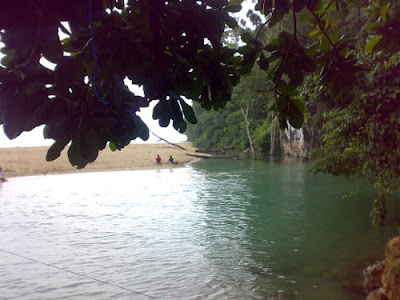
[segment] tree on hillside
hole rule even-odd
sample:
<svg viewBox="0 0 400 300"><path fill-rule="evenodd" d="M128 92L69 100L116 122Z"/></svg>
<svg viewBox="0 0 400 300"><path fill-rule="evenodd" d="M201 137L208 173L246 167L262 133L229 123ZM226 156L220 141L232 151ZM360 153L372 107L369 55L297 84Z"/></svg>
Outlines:
<svg viewBox="0 0 400 300"><path fill-rule="evenodd" d="M253 147L253 155L256 150L268 150L270 144L271 120L272 114L269 110L272 98L269 93L260 89L260 87L264 88L267 81L267 75L255 65L252 73L247 76L242 77L240 83L233 88L232 99L223 110L217 112L207 111L195 104L194 108L198 121L196 125L189 126L188 136L198 147L215 149L234 148L237 150L242 150Z"/></svg>
<svg viewBox="0 0 400 300"><path fill-rule="evenodd" d="M378 195L373 205L372 215L375 222L380 222L384 220L386 214L385 203L394 192L400 188L400 88L400 54L386 61L386 66L377 59L371 66L373 70L355 82L353 89L355 94L351 93L345 102L335 106L324 114L324 121L321 147L313 150L311 157L313 161L313 170L336 175L350 175L355 174L367 179L377 191Z"/></svg>
<svg viewBox="0 0 400 300"><path fill-rule="evenodd" d="M323 78L316 74L302 85L299 97L307 104L308 113L306 128L312 135L316 132L323 135L321 141L313 145L314 149L311 154L314 171L348 176L355 174L369 181L377 191L378 196L374 202L372 213L374 222L380 222L384 220L386 214L385 203L394 192L400 188L399 180L400 142L399 128L400 124L400 92L399 88L400 80L399 66L400 60L400 48L399 39L390 41L383 34L393 35L398 29L398 21L391 18L398 16L398 6L393 2L373 2L367 7L351 7L347 15L335 17L341 25L341 32L348 36L352 35L356 37L352 54L364 70L353 79L351 88L339 96L332 94L330 89L320 89L320 83ZM387 12L390 6L392 14ZM368 33L375 33L371 37Z"/></svg>
<svg viewBox="0 0 400 300"><path fill-rule="evenodd" d="M266 74L257 68L254 68L251 75L246 77L242 78L240 84L235 87L233 92L232 101L233 102L237 103L239 109L243 117L243 124L246 134L253 159L256 158L255 154L254 139L256 138L260 139L260 137L254 135L259 127L264 125L266 121L270 119L269 115L270 115L268 108L270 102L268 98L268 93L259 88L267 89L266 82ZM265 135L263 138L267 138Z"/></svg>

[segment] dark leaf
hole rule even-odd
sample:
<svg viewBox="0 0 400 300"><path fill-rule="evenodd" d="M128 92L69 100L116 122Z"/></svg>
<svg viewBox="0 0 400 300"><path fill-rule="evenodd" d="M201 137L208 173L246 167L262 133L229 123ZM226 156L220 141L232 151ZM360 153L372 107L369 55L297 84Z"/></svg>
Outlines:
<svg viewBox="0 0 400 300"><path fill-rule="evenodd" d="M47 138L50 138L56 140L67 138L72 139L72 136L76 128L76 122L75 124L73 115L69 114L64 114L66 115L59 116L53 120L50 121L46 126Z"/></svg>
<svg viewBox="0 0 400 300"><path fill-rule="evenodd" d="M25 131L29 131L40 125L44 124L50 119L53 114L53 103L50 101L46 101L35 110L28 118L25 127Z"/></svg>
<svg viewBox="0 0 400 300"><path fill-rule="evenodd" d="M273 13L273 17L275 15L283 15L287 13L288 13L289 9L291 5L290 0L278 0L280 1L275 1L275 8Z"/></svg>
<svg viewBox="0 0 400 300"><path fill-rule="evenodd" d="M94 128L90 127L88 128L82 128L80 134L80 153L84 160L90 163L96 160L99 150L98 143L97 134Z"/></svg>
<svg viewBox="0 0 400 300"><path fill-rule="evenodd" d="M302 71L297 68L297 66L290 62L287 62L286 65L287 74L291 80L291 84L296 85L294 86L299 86L303 81L304 75L303 77Z"/></svg>
<svg viewBox="0 0 400 300"><path fill-rule="evenodd" d="M147 126L142 120L140 117L135 115L134 120L135 126L137 129L138 137L139 137L144 141L148 140L149 136L149 130Z"/></svg>
<svg viewBox="0 0 400 300"><path fill-rule="evenodd" d="M268 71L269 65L269 61L261 52L260 58L258 62L260 69L265 70L263 71Z"/></svg>
<svg viewBox="0 0 400 300"><path fill-rule="evenodd" d="M159 120L159 125L162 127L166 127L169 125L171 117L171 109L169 101L165 100L160 100L161 106L161 112Z"/></svg>
<svg viewBox="0 0 400 300"><path fill-rule="evenodd" d="M237 5L233 6L227 6L222 9L227 12L236 13L240 11L241 11L242 7L241 5Z"/></svg>
<svg viewBox="0 0 400 300"><path fill-rule="evenodd" d="M171 110L170 118L175 122L179 122L183 121L183 118L182 113L180 107L176 98L172 97L168 101L170 105L170 112Z"/></svg>
<svg viewBox="0 0 400 300"><path fill-rule="evenodd" d="M279 96L276 100L277 107L280 115L285 117L287 116L289 112L288 107L289 100L285 97L283 96Z"/></svg>
<svg viewBox="0 0 400 300"><path fill-rule="evenodd" d="M266 17L272 10L272 0L260 0L259 3L261 7L261 9Z"/></svg>
<svg viewBox="0 0 400 300"><path fill-rule="evenodd" d="M256 50L254 47L247 45L243 46L242 46L238 48L238 52L241 54L245 55L250 53Z"/></svg>
<svg viewBox="0 0 400 300"><path fill-rule="evenodd" d="M48 60L53 63L57 64L60 60L62 58L64 49L59 39L57 31L57 27L56 29L56 33L54 35L49 32L48 36L52 39L48 39L46 44L42 51L43 51L43 56Z"/></svg>
<svg viewBox="0 0 400 300"><path fill-rule="evenodd" d="M283 61L281 60L278 64L275 72L273 72L273 77L272 82L276 84L282 77L283 73L284 65Z"/></svg>
<svg viewBox="0 0 400 300"><path fill-rule="evenodd" d="M152 118L155 120L160 119L162 112L162 100L160 100L155 106L153 109Z"/></svg>
<svg viewBox="0 0 400 300"><path fill-rule="evenodd" d="M242 4L244 0L229 0L229 1L227 5L228 6L235 6L240 5Z"/></svg>
<svg viewBox="0 0 400 300"><path fill-rule="evenodd" d="M179 101L184 113L185 117L186 120L192 124L196 124L197 122L197 121L193 108L189 105L182 99Z"/></svg>
<svg viewBox="0 0 400 300"><path fill-rule="evenodd" d="M289 117L288 115L289 122L294 128L299 129L301 128L304 122L304 116L303 114L297 106L291 101L288 102L289 112Z"/></svg>
<svg viewBox="0 0 400 300"><path fill-rule="evenodd" d="M238 23L236 19L228 15L227 14L224 18L226 23L228 27L233 28L233 29L238 28Z"/></svg>
<svg viewBox="0 0 400 300"><path fill-rule="evenodd" d="M283 94L287 94L286 93L288 87L287 83L283 80L279 80L276 85L277 90L281 93Z"/></svg>
<svg viewBox="0 0 400 300"><path fill-rule="evenodd" d="M114 142L109 142L109 147L111 151L116 152L114 151L118 150L118 148Z"/></svg>
<svg viewBox="0 0 400 300"><path fill-rule="evenodd" d="M186 131L187 127L187 123L183 120L181 121L175 122L174 120L173 125L173 126L178 132L183 133Z"/></svg>
<svg viewBox="0 0 400 300"><path fill-rule="evenodd" d="M241 36L241 40L245 43L249 43L254 39L250 33L246 31L247 32L244 32Z"/></svg>
<svg viewBox="0 0 400 300"><path fill-rule="evenodd" d="M87 165L88 161L85 160L82 156L80 150L80 141L79 137L75 136L72 140L71 144L68 150L68 157L70 164L78 169L82 169L83 168Z"/></svg>
<svg viewBox="0 0 400 300"><path fill-rule="evenodd" d="M284 15L284 13L273 13L273 14L269 22L268 27L272 28L274 26L283 19Z"/></svg>
<svg viewBox="0 0 400 300"><path fill-rule="evenodd" d="M46 156L46 161L52 161L56 159L60 156L62 151L70 141L70 139L62 139L56 141L53 144L48 150Z"/></svg>
<svg viewBox="0 0 400 300"><path fill-rule="evenodd" d="M292 6L293 4L293 8L295 12L299 12L303 10L305 6L306 2L306 0L294 0Z"/></svg>
<svg viewBox="0 0 400 300"><path fill-rule="evenodd" d="M4 67L11 68L16 62L16 56L14 54L10 54L5 56L1 59L1 65L6 66Z"/></svg>
<svg viewBox="0 0 400 300"><path fill-rule="evenodd" d="M284 118L280 117L279 120L279 125L280 129L284 130L287 129L288 129L287 118Z"/></svg>

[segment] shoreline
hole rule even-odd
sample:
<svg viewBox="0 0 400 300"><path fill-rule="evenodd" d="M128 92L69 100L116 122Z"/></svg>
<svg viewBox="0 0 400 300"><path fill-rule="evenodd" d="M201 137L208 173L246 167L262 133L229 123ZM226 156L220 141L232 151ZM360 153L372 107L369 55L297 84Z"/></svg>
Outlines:
<svg viewBox="0 0 400 300"><path fill-rule="evenodd" d="M112 152L107 145L104 150L99 152L99 155L95 162L88 164L84 169L76 169L70 165L67 154L68 148L66 147L62 152L60 157L53 161L47 162L45 158L49 146L33 147L0 148L0 167L2 167L5 178L21 177L28 176L61 174L98 172L132 170L154 170L161 169L182 168L190 163L200 160L185 154L194 154L196 149L188 142L186 143L176 143L187 150L183 150L166 143L148 144L131 144L119 151ZM178 164L169 164L168 159L171 154ZM156 164L155 158L158 153L162 159L161 164Z"/></svg>

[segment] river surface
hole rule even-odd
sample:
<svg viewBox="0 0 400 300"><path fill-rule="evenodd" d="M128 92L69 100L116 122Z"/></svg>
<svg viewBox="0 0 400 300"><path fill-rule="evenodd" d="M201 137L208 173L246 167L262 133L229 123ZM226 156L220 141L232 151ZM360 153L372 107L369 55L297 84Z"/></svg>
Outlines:
<svg viewBox="0 0 400 300"><path fill-rule="evenodd" d="M353 180L307 173L307 164L294 160L284 162L280 160L251 162L253 161L203 161L181 169L90 173L12 178L0 186L0 299L192 299L264 299L345 300L364 299L359 292L362 267L383 257L383 246L390 234L385 230L373 227L369 216L371 191L363 191L350 198L343 198L344 194L363 186Z"/></svg>

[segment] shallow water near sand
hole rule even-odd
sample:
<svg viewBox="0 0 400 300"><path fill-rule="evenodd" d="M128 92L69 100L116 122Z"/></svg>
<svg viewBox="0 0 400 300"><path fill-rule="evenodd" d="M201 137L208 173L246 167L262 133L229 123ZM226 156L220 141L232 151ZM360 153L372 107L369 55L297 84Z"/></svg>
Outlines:
<svg viewBox="0 0 400 300"><path fill-rule="evenodd" d="M369 216L371 191L360 192L352 198L342 198L344 194L357 188L358 182L324 175L314 175L307 172L307 164L294 160L242 161L203 161L181 169L109 172L13 178L0 186L0 299L267 299L344 300L363 299L359 291L362 267L383 256L383 245L394 231L390 228L378 229L373 227Z"/></svg>

